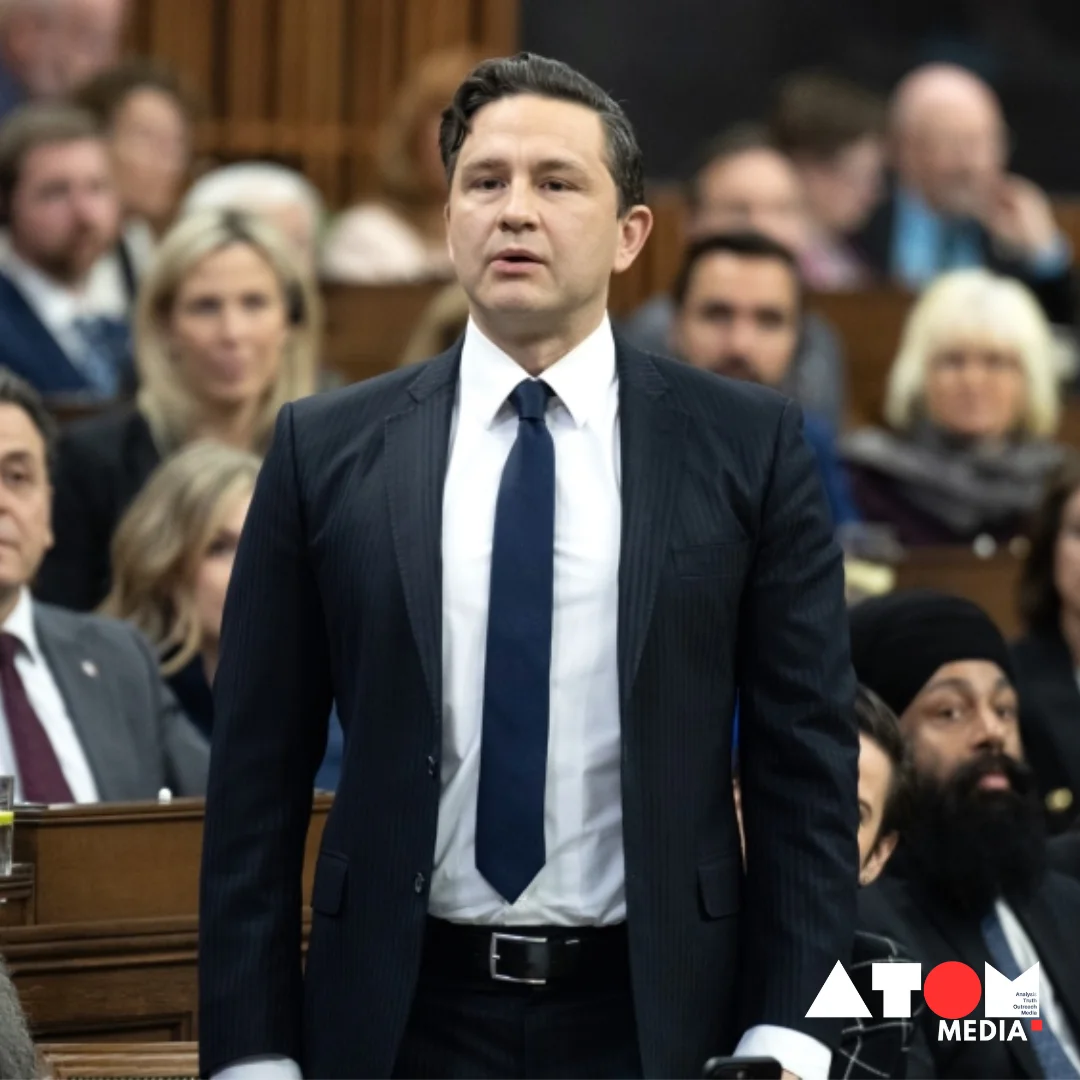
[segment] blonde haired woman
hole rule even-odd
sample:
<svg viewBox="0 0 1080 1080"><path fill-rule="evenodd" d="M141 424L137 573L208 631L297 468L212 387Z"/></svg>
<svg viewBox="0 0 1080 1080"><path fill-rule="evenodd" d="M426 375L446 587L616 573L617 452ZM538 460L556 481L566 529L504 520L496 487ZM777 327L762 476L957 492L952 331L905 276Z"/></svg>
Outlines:
<svg viewBox="0 0 1080 1080"><path fill-rule="evenodd" d="M37 591L39 598L84 611L95 607L109 590L109 541L122 514L159 462L190 442L207 437L260 455L266 449L280 405L313 392L322 322L320 303L313 283L289 242L270 223L236 210L217 210L185 217L164 239L141 288L135 322L136 365L141 386L135 405L71 427L61 441L55 480L54 523L56 542L42 569Z"/></svg>
<svg viewBox="0 0 1080 1080"><path fill-rule="evenodd" d="M112 542L113 585L102 607L103 613L132 622L158 649L163 671L189 718L209 737L212 726L211 684L216 671L223 607L237 545L261 462L253 453L208 440L189 445L158 468L123 516Z"/></svg>
<svg viewBox="0 0 1080 1080"><path fill-rule="evenodd" d="M323 248L322 272L329 280L370 284L413 281L452 276L445 236L446 179L437 139L442 110L449 104L454 91L480 59L468 49L456 48L431 53L421 61L414 75L402 86L391 111L379 132L376 157L377 196L346 211L331 227Z"/></svg>
<svg viewBox="0 0 1080 1080"><path fill-rule="evenodd" d="M1061 461L1062 449L1051 441L1058 424L1060 401L1058 355L1050 327L1032 292L1019 282L978 268L944 274L922 294L909 316L889 380L884 412L889 429L864 429L845 440L840 449L851 474L853 494L864 520L892 525L900 542L911 545L969 542L983 533L1004 542L1023 530L1036 505L1044 478Z"/></svg>

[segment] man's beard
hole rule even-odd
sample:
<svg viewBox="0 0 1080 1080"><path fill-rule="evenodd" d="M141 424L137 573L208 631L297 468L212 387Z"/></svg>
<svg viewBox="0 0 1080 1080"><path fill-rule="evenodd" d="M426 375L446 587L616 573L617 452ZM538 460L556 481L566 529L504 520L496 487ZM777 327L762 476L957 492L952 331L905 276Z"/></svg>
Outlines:
<svg viewBox="0 0 1080 1080"><path fill-rule="evenodd" d="M712 370L716 373L733 379L761 384L763 381L754 365L746 357L737 354L727 356L714 363Z"/></svg>
<svg viewBox="0 0 1080 1080"><path fill-rule="evenodd" d="M903 848L907 855L902 860L935 895L952 909L966 915L984 915L999 897L1021 899L1031 894L1041 878L1045 864L1044 822L1034 776L1028 765L1002 754L985 754L964 765L945 782L919 777L912 789L910 826L904 833ZM982 790L977 784L989 773L1003 773L1009 780L1010 790Z"/></svg>

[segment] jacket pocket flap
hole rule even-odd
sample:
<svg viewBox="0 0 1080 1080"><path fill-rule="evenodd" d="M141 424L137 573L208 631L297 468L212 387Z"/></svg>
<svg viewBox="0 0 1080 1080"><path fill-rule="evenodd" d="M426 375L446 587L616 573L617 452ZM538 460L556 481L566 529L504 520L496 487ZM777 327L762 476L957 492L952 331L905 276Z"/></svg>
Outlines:
<svg viewBox="0 0 1080 1080"><path fill-rule="evenodd" d="M700 863L698 867L699 884L702 904L707 915L716 918L736 913L740 907L743 872L741 855L737 852L712 857Z"/></svg>
<svg viewBox="0 0 1080 1080"><path fill-rule="evenodd" d="M311 901L311 906L314 911L330 916L337 915L342 907L348 870L348 859L344 856L329 852L320 852L317 862Z"/></svg>

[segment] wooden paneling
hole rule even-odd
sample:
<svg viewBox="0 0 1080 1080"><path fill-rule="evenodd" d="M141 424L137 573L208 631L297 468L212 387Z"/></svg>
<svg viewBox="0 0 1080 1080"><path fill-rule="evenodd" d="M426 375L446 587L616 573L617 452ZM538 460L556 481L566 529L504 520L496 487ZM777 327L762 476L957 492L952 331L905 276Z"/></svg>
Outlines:
<svg viewBox="0 0 1080 1080"><path fill-rule="evenodd" d="M177 800L171 804L102 804L47 810L19 809L15 829L16 873L0 882L0 945L36 1038L52 1042L190 1040L197 1038L197 944L198 884L204 812L202 800ZM304 860L303 891L310 896L315 860L331 799L321 794L315 800ZM305 935L311 910L304 909Z"/></svg>
<svg viewBox="0 0 1080 1080"><path fill-rule="evenodd" d="M128 30L128 50L168 62L185 76L207 109L196 140L206 164L260 156L300 167L321 189L332 206L341 206L372 186L375 131L389 109L396 91L428 52L447 47L470 44L486 55L502 55L517 49L519 0L137 0Z"/></svg>
<svg viewBox="0 0 1080 1080"><path fill-rule="evenodd" d="M155 1042L109 1044L45 1044L38 1047L39 1056L55 1080L90 1080L100 1078L115 1080L149 1080L155 1078L178 1080L198 1077L198 1047L191 1042L156 1043Z"/></svg>

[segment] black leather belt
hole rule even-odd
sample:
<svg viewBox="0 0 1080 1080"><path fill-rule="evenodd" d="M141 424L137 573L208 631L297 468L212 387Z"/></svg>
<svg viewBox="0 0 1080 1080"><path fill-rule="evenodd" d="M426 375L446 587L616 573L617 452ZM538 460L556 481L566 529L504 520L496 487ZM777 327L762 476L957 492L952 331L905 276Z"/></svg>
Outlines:
<svg viewBox="0 0 1080 1080"><path fill-rule="evenodd" d="M457 924L429 918L422 965L424 972L446 976L531 986L583 984L605 984L629 980L628 946L625 922L609 927L485 927Z"/></svg>

